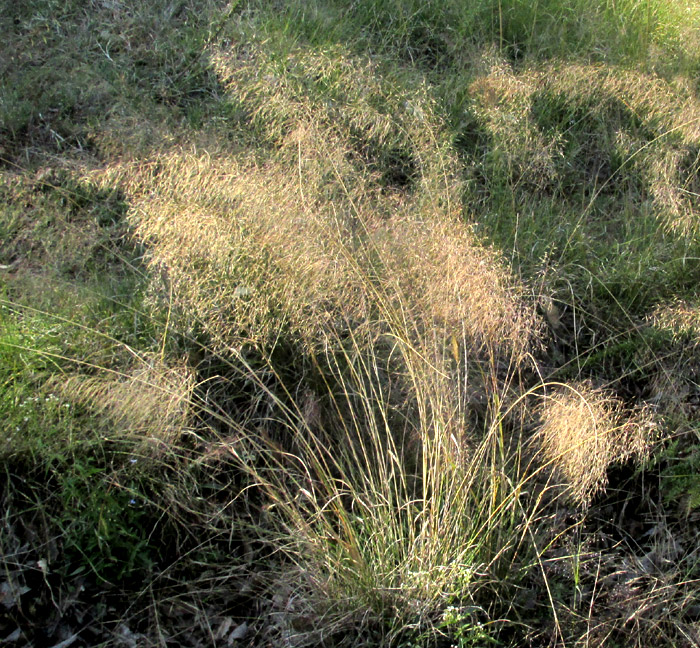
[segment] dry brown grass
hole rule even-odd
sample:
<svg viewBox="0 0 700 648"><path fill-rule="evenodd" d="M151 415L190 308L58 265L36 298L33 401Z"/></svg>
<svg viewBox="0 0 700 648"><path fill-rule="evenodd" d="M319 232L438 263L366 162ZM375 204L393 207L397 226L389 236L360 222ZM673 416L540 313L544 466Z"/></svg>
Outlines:
<svg viewBox="0 0 700 648"><path fill-rule="evenodd" d="M133 205L129 216L139 239L147 244L152 268L164 270L173 288L175 318L181 309L209 334L211 345L255 390L265 414L221 422L233 432L211 444L212 455L234 457L240 470L270 499L270 519L284 538L278 541L301 567L302 574L329 626L363 624L390 609L401 622L435 619L448 599L470 585L482 563L488 571L511 557L524 532L512 532L512 519L521 519L518 496L505 473L516 462L498 434L499 426L483 424L491 405L493 418L515 372L542 330L526 291L494 250L484 245L462 218L458 162L424 89L389 88L370 64L335 53L294 52L284 63L272 61L255 50L212 54L229 95L244 97L257 147L241 152L219 147L169 147L144 159L124 160L94 174L95 180L122 187ZM264 359L282 336L309 354L294 361L320 370L325 386L283 384L289 399L279 397L241 351L255 345ZM322 98L333 93L338 102L318 101L314 84L324 84ZM478 415L469 416L474 392L482 394ZM263 367L269 379L276 369L271 360Z"/></svg>
<svg viewBox="0 0 700 648"><path fill-rule="evenodd" d="M542 424L538 434L544 458L565 481L572 499L580 503L586 503L607 485L607 471L610 466L633 457L643 459L649 452L656 428L649 411L644 409L633 412L625 412L621 402L605 391L593 388L588 382L559 388L546 396L541 408Z"/></svg>
<svg viewBox="0 0 700 648"><path fill-rule="evenodd" d="M236 336L259 341L270 340L286 327L305 340L318 339L320 332L347 325L360 326L372 321L377 333L400 323L414 343L437 327L443 340L450 334L482 349L501 350L522 357L538 329L532 309L525 306L522 287L511 277L495 252L483 246L468 226L462 223L457 207L461 188L455 161L421 88L412 94L393 92L395 113L371 109L373 92L380 93L373 69L345 58L300 54L280 80L270 79L270 62L251 57L243 61L217 53L214 58L224 80L256 107L252 119L263 124L275 150L264 160L254 161L249 154L235 155L223 150L195 154L178 148L143 161L125 162L99 173L126 188L134 204L132 215L138 237L150 245L152 265L166 268L178 295L217 340L230 344ZM357 159L367 155L389 155L398 147L408 152L411 176L394 185ZM312 91L301 84L307 78L330 78L345 101L331 108L316 103ZM359 150L359 136L380 151Z"/></svg>
<svg viewBox="0 0 700 648"><path fill-rule="evenodd" d="M52 381L52 387L61 393L66 400L86 407L108 419L120 438L136 441L141 451L156 451L174 447L191 420L191 408L194 379L193 371L184 363L176 364L166 364L157 356L138 358L131 372L123 374L113 374L102 372L96 376L76 375Z"/></svg>
<svg viewBox="0 0 700 648"><path fill-rule="evenodd" d="M700 108L692 86L600 65L558 64L527 68L491 58L468 92L467 107L444 87L466 83L448 56L430 71L386 58L353 56L342 45L300 46L308 35L261 6L233 2L219 18L218 6L186 1L140 11L115 2L98 9L103 24L88 36L103 70L119 70L106 84L128 86L130 97L103 97L74 164L94 164L85 174L106 188L123 190L130 225L147 252L150 296L167 310L168 358L152 330L125 338L115 317L116 339L80 374L48 382L87 428L101 432L109 488L119 484L124 444L146 457L152 502L126 505L153 539L152 520L170 520L178 536L171 563L153 571L154 642L167 642L190 622L207 629L210 639L234 641L232 608L255 607L260 624L277 627L275 638L246 635L245 641L301 645L363 640L360 632L378 627L384 645L431 640L475 645L492 635L493 641L547 643L539 633L566 606L591 629L580 645L596 644L592 627L601 620L601 646L613 631L629 629L638 643L678 621L679 632L694 633L697 552L671 538L634 532L637 546L626 552L592 538L579 544L567 518L578 517L581 533L598 524L584 509L605 486L610 465L647 455L655 426L646 410L627 410L612 394L585 384L542 386L535 371L519 371L542 335L529 290L476 232L491 219L516 233L512 256L526 249L539 268L559 252L554 230L588 216L598 191L609 185L601 213L653 213L670 228L689 235L697 232ZM608 346L606 313L586 304L596 300L591 282L581 293L569 263L551 273L571 285L572 305L559 294L540 298L556 337L541 371L572 371L573 364L600 377L638 338ZM96 245L80 250L81 233L97 241L98 226L91 211L84 222L68 222L56 256L75 248L75 258L88 258ZM654 326L697 335L695 305L680 304L655 313ZM469 223L463 206L472 200L464 181L471 164L477 179L513 206L494 200ZM560 542L572 569L545 588L531 573ZM183 46L167 39L171 24L184 34L198 12L216 14L218 20ZM577 506L558 507L561 488L544 483L552 468ZM407 42L424 38L409 32L439 8L406 17ZM201 383L179 354L196 344ZM615 300L627 281L601 276L601 286ZM490 629L515 618L534 627L501 634ZM543 207L544 229L529 233L528 213ZM584 544L590 571L583 586L575 572ZM290 559L283 565L262 556L261 545ZM466 109L464 133L446 123ZM600 217L602 231L614 238L617 224ZM527 444L533 432L542 450L534 459ZM534 393L552 390L533 414ZM49 186L39 178L27 205ZM192 607L180 606L182 589L192 591ZM300 9L300 20L316 16L320 6ZM561 645L577 641L562 624ZM642 350L632 360L649 376ZM630 325L644 316L630 308ZM134 320L144 314L135 299Z"/></svg>
<svg viewBox="0 0 700 648"><path fill-rule="evenodd" d="M677 301L674 303L661 305L657 307L651 316L650 320L654 327L669 331L675 335L680 336L691 336L695 339L697 344L700 333L700 307L696 304L686 301Z"/></svg>
<svg viewBox="0 0 700 648"><path fill-rule="evenodd" d="M493 160L514 186L545 193L570 192L572 187L560 185L571 175L569 142L580 148L581 168L574 171L590 176L578 179L597 192L627 176L639 175L644 190L652 197L655 213L668 229L678 234L690 236L696 233L700 207L697 177L700 142L700 104L692 89L682 79L665 81L653 75L606 66L561 63L542 66L516 73L495 59L471 85L475 114L493 138ZM612 153L623 165L617 169L606 168ZM589 120L586 134L575 133L581 119Z"/></svg>

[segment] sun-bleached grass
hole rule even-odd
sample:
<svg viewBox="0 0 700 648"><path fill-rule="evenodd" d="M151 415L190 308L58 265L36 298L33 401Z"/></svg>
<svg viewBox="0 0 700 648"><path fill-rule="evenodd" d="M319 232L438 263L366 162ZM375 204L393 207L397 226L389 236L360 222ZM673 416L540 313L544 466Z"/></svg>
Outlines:
<svg viewBox="0 0 700 648"><path fill-rule="evenodd" d="M611 66L562 62L513 68L492 55L483 60L483 69L470 85L468 97L460 105L469 111L463 121L464 139L458 142L465 150L470 191L465 198L478 216L477 225L503 249L512 250L513 262L527 276L545 269L545 282L555 293L559 309L574 318L577 332L562 341L578 343L580 337L595 339L601 351L606 337L623 338L658 305L670 297L669 284L679 285L697 269L689 260L697 255L698 204L693 190L700 124L697 101L691 88L682 80L667 81L653 75ZM692 299L692 290L683 296Z"/></svg>
<svg viewBox="0 0 700 648"><path fill-rule="evenodd" d="M30 487L37 495L60 483L45 510L103 571L121 567L105 538L122 540L130 554L172 559L151 572L130 610L150 600L158 643L180 641L168 633L193 611L208 641L230 638L234 620L210 615L210 602L260 612L250 626L278 627L283 637L253 637L266 644L340 644L349 634L368 644L510 641L591 645L614 629L639 644L659 629L674 638L687 631L696 572L693 546L678 550L664 540L650 556L648 528L635 532L636 547L611 549L593 510L610 519L605 487L611 468L645 456L653 432L651 418L632 401L646 399L662 360L639 323L653 309L655 330L679 330L678 359L692 329L685 314L652 308L693 279L672 267L692 268L697 209L698 108L691 81L671 77L695 56L678 37L678 17L658 3L479 3L309 2L270 6L252 1L220 7L198 1L133 8L110 2L81 18L79 59L104 84L76 82L65 64L56 76L47 52L63 39L61 22L18 23L33 51L21 68L56 78L31 115L18 82L1 107L10 118L7 154L66 169L62 176L26 172L26 192L8 194L31 236L17 235L16 221L0 216L13 245L2 252L32 281L7 281L13 291L36 307L84 299L59 297L25 255L37 241L61 259L119 210L145 254L148 299L163 308L161 327L140 331L146 304L120 296L82 323L81 356L68 321L62 321L60 366L8 339L19 367L25 354L38 370L21 374L21 395L51 388L48 410L64 399L67 427L46 425L57 444L35 447L33 461L55 481ZM45 204L67 216L58 231L37 232L31 207ZM692 410L693 358L683 358L685 411ZM11 419L39 441L45 418L17 416ZM552 573L549 552L575 567L565 577ZM649 299L631 284L656 271ZM81 282L70 263L59 263L61 281ZM547 385L548 371L576 379L567 385ZM583 584L577 569L589 558L598 562ZM601 391L579 380L588 372L609 387ZM608 64L641 60L644 74ZM558 279L572 298L547 292ZM22 326L37 327L16 308L12 314ZM546 336L536 309L546 313L552 336ZM560 622L569 603L575 628ZM175 601L189 601L175 624ZM617 526L634 516L625 503ZM75 259L97 257L96 244ZM653 518L660 538L664 512ZM84 14L73 4L65 19Z"/></svg>
<svg viewBox="0 0 700 648"><path fill-rule="evenodd" d="M257 406L240 420L226 414L225 404L192 401L216 420L212 453L233 455L253 491L262 492L271 530L260 527L261 538L279 547L298 566L300 578L326 633L359 625L368 629L385 625L391 637L430 630L451 603L471 600L525 561L524 539L537 518L539 500L522 500L527 479L521 429L510 429L506 410L518 396L518 374L539 341L541 326L526 287L510 274L495 251L485 246L459 216L461 184L455 158L422 90L393 90L393 112L367 109L380 91L373 71L362 63L339 55L319 57L302 51L290 57L276 82L265 57L215 56L228 90L242 93L271 150L260 160L222 150L199 154L178 148L97 171L92 179L122 186L133 206L130 215L137 236L148 246L151 268L167 271L177 310L202 327L233 378L255 390ZM311 384L289 382L275 359L274 348L291 344L303 353L295 362L314 378ZM317 104L308 72L316 83L334 82L337 105ZM384 177L375 171L398 151L401 168Z"/></svg>
<svg viewBox="0 0 700 648"><path fill-rule="evenodd" d="M696 337L700 331L700 311L697 304L686 301L678 301L674 303L659 305L649 318L652 325L656 328L668 331L675 336L687 336Z"/></svg>
<svg viewBox="0 0 700 648"><path fill-rule="evenodd" d="M246 109L256 154L231 147L166 146L146 158L126 159L90 174L92 181L122 187L132 206L129 217L138 238L148 247L150 268L166 274L172 289L174 322L203 330L233 385L243 384L256 395L243 413L194 392L192 408L217 422L202 434L202 466L231 456L247 485L236 501L262 496L265 522L254 527L262 540L285 553L299 574L296 595L317 616L306 641L317 641L320 633L384 627L392 641L406 632L434 632L450 605L507 605L505 591L537 570L541 519L557 507L560 480L577 506L604 492L609 467L646 454L653 426L646 412L630 413L611 395L577 383L546 395L537 434L543 450L532 460L530 401L542 386L520 381L543 337L531 290L510 274L494 249L485 246L459 212L464 188L458 158L423 88L413 91L392 80L377 81L375 67L338 49L316 54L299 48L281 62L252 47L244 52L210 53L226 92ZM542 192L561 191L564 141L534 122L529 129L510 124L498 74L473 83L480 120L504 141L505 168L521 183ZM640 88L637 80L620 89L615 78L573 65L564 71L519 78L504 67L512 97L529 106L537 92L577 97L571 105L593 105L603 95L609 100L591 120L605 136L604 117ZM304 379L296 383L278 363L274 350L291 346ZM587 95L578 82L591 71L599 85ZM647 99L632 97L641 111ZM553 466L556 480L544 479Z"/></svg>
<svg viewBox="0 0 700 648"><path fill-rule="evenodd" d="M150 443L156 451L159 446L175 445L191 419L190 407L194 385L193 370L183 363L173 366L166 365L161 358L153 355L138 358L133 369L125 373L89 376L74 374L47 384L46 388L53 387L66 402L84 406L107 418L120 438L133 440L146 446Z"/></svg>
<svg viewBox="0 0 700 648"><path fill-rule="evenodd" d="M572 498L581 503L589 502L594 495L605 488L608 468L615 463L621 463L632 457L641 460L648 456L657 428L649 411L624 412L622 404L610 394L584 383L559 388L544 397L540 413L542 422L538 435L545 458L563 478Z"/></svg>
<svg viewBox="0 0 700 648"><path fill-rule="evenodd" d="M624 176L639 173L647 192L653 196L658 216L671 231L692 233L697 211L694 199L693 179L700 133L700 107L691 90L680 82L675 84L647 75L606 66L563 63L537 67L517 73L496 61L486 75L478 77L471 86L476 116L492 136L495 144L489 163L499 166L513 187L544 194L562 192L572 195L572 184L595 188L594 198L609 187L618 188ZM578 141L584 133L588 141Z"/></svg>
<svg viewBox="0 0 700 648"><path fill-rule="evenodd" d="M276 333L283 322L308 341L341 315L348 322L379 321L377 309L390 302L396 312L408 310L410 326L419 334L436 325L444 335L466 336L477 346L516 349L523 354L536 322L518 300L518 284L508 276L494 252L484 247L468 227L457 219L460 184L452 157L420 91L396 102L403 107L393 120L384 112L367 113L364 106L373 88L362 66L349 73L350 61L338 59L339 88L347 89L349 107L337 106L332 120L290 79L261 86L250 82L266 126L272 126L277 149L271 159L257 163L221 152L198 155L176 150L159 155L151 161L128 163L106 171L108 182L121 181L135 201L134 219L137 235L151 246L152 263L167 268L181 298L186 299L204 324L226 338L226 327L260 341ZM357 132L391 150L398 145L410 152L412 175L406 185L392 186L357 165ZM263 59L257 76L245 69L246 78L262 76L269 64ZM238 70L228 73L245 89ZM283 113L284 119L271 116L272 111Z"/></svg>

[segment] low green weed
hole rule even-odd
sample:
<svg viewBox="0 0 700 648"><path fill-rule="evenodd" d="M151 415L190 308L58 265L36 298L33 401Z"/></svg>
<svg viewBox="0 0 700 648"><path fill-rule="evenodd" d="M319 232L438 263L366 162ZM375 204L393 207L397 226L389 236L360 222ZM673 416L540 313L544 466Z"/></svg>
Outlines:
<svg viewBox="0 0 700 648"><path fill-rule="evenodd" d="M676 440L666 448L659 459L667 465L661 472L660 490L663 498L668 505L679 505L685 514L690 514L700 508L700 446L697 429L694 435L694 442L689 443Z"/></svg>
<svg viewBox="0 0 700 648"><path fill-rule="evenodd" d="M138 482L129 476L129 464L118 470L93 455L74 455L66 462L55 460L51 464L52 479L56 484L54 523L60 531L63 554L58 569L69 579L89 569L102 581L115 584L135 577L140 580L150 573L159 557L158 549L151 539L156 531L154 510L149 510L152 505L142 492Z"/></svg>

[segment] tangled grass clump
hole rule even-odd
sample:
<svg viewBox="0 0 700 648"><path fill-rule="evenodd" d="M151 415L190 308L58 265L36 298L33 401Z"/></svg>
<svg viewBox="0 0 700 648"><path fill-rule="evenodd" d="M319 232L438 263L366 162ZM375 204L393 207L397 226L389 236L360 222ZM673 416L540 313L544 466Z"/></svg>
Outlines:
<svg viewBox="0 0 700 648"><path fill-rule="evenodd" d="M337 53L320 55L299 51L280 64L256 53L244 58L217 53L214 59L228 93L249 108L251 124L269 148L262 158L221 148L200 155L178 147L156 153L148 160L127 160L96 172L94 180L119 184L129 197L135 235L148 247L150 268L164 272L172 286L174 319L180 314L207 334L208 352L217 355L226 373L217 380L234 394L238 385L255 395L243 411L194 392L193 407L205 421L203 443L232 460L252 490L264 497L268 522L256 529L266 543L281 547L299 569L300 597L310 598L328 632L386 624L396 638L409 627L421 633L440 620L444 608L455 600L472 597L492 579L479 574L506 573L536 515L537 503L523 505L522 441L517 430L510 441L502 423L517 375L540 339L541 325L525 285L509 272L499 255L481 241L459 213L461 185L456 158L423 89L385 88L370 65ZM294 349L295 374L277 360L279 349ZM338 101L317 101L318 84ZM384 96L383 109L373 109L373 95ZM376 172L393 164L405 165L386 174Z"/></svg>
<svg viewBox="0 0 700 648"><path fill-rule="evenodd" d="M610 394L587 383L563 387L546 396L541 409L542 424L538 433L545 459L564 479L572 499L580 503L590 502L591 498L606 487L608 467L633 457L640 459L648 456L656 427L649 411L625 412L621 402Z"/></svg>

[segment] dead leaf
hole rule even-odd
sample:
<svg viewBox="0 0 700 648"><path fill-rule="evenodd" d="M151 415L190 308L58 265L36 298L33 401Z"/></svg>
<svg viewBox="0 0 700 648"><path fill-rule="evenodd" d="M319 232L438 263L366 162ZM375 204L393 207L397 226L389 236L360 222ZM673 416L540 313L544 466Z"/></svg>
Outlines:
<svg viewBox="0 0 700 648"><path fill-rule="evenodd" d="M218 640L222 639L229 631L233 623L233 619L230 617L225 617L222 621L215 635L215 639Z"/></svg>
<svg viewBox="0 0 700 648"><path fill-rule="evenodd" d="M244 622L239 625L232 631L227 640L227 643L230 647L235 641L244 639L248 632L248 623Z"/></svg>
<svg viewBox="0 0 700 648"><path fill-rule="evenodd" d="M22 637L22 633L20 629L21 628L17 628L4 639L0 641L0 643L10 643L19 641Z"/></svg>
<svg viewBox="0 0 700 648"><path fill-rule="evenodd" d="M52 648L67 648L73 644L79 637L79 633L75 633L66 639L51 647Z"/></svg>
<svg viewBox="0 0 700 648"><path fill-rule="evenodd" d="M0 600L7 610L17 606L17 605L21 596L31 591L30 587L16 585L8 580L0 584Z"/></svg>

